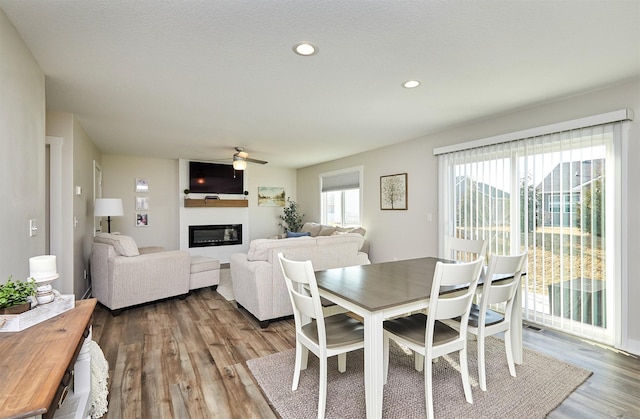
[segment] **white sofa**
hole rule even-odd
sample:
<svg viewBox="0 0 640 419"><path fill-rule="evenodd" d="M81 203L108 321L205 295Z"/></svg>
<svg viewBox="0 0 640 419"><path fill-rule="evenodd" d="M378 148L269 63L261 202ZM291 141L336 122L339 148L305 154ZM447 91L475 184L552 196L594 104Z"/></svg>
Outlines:
<svg viewBox="0 0 640 419"><path fill-rule="evenodd" d="M130 236L101 233L96 236L92 245L91 264L92 294L101 303L110 309L114 314L118 314L119 309L174 296L186 296L190 289L190 283L191 255L185 251L166 251L161 247L144 247L138 248L134 240Z"/></svg>
<svg viewBox="0 0 640 419"><path fill-rule="evenodd" d="M260 239L252 240L247 254L239 253L230 256L230 267L234 297L238 305L243 307L259 320L261 327L267 327L270 320L292 315L293 311L277 257L280 251L286 257L293 260L311 260L315 271L333 268L368 264L370 263L367 253L361 251L365 243L364 237L357 233L345 233L335 235L278 239Z"/></svg>

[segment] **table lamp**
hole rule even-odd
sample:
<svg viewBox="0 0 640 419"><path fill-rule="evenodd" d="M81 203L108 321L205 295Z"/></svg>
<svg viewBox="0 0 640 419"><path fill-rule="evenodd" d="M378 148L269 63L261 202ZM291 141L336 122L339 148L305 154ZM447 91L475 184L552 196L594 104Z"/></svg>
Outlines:
<svg viewBox="0 0 640 419"><path fill-rule="evenodd" d="M95 200L94 215L95 217L99 217L106 216L108 225L108 233L110 233L110 225L112 216L124 216L123 209L122 199L104 198L99 198Z"/></svg>

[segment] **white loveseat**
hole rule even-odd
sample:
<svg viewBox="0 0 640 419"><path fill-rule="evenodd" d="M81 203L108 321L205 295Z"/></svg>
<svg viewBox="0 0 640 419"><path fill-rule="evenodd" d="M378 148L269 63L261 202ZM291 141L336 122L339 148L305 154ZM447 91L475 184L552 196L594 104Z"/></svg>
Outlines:
<svg viewBox="0 0 640 419"><path fill-rule="evenodd" d="M186 296L190 289L190 279L191 257L187 251L166 251L161 247L144 247L138 248L134 240L130 236L101 233L94 237L92 245L91 266L92 294L101 303L110 309L114 314L118 314L119 309L174 296Z"/></svg>
<svg viewBox="0 0 640 419"><path fill-rule="evenodd" d="M361 250L365 244L364 236L356 233L342 233L344 234L310 237L312 236L280 239L260 239L252 240L247 254L239 253L231 255L230 264L233 292L237 304L243 307L259 320L261 327L267 327L269 320L292 315L293 312L285 282L276 256L280 251L290 260L311 260L315 271L333 268L369 264L368 254Z"/></svg>

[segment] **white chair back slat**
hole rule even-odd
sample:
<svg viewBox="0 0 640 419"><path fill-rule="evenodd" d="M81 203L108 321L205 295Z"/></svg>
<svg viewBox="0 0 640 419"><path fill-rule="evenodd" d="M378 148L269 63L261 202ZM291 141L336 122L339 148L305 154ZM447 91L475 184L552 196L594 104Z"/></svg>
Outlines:
<svg viewBox="0 0 640 419"><path fill-rule="evenodd" d="M486 255L487 241L483 239L466 239L455 237L447 237L445 240L445 258L458 261L467 262L475 260L479 257L485 257Z"/></svg>

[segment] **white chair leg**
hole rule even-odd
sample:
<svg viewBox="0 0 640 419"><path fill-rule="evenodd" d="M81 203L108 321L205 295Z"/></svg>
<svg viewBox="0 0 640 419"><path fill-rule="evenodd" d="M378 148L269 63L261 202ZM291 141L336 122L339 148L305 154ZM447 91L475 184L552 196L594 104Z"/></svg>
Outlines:
<svg viewBox="0 0 640 419"><path fill-rule="evenodd" d="M389 348L390 340L387 336L383 337L383 384L387 384L387 380L389 365Z"/></svg>
<svg viewBox="0 0 640 419"><path fill-rule="evenodd" d="M504 335L505 339L505 346L508 364L510 374L512 377L516 377L516 373L511 340L511 329L506 330Z"/></svg>
<svg viewBox="0 0 640 419"><path fill-rule="evenodd" d="M462 376L463 385L466 401L472 405L473 401L469 376L468 363L466 345L459 353L461 374Z"/></svg>
<svg viewBox="0 0 640 419"><path fill-rule="evenodd" d="M303 357L303 352L306 352L306 348L305 348L299 343L296 344L294 373L292 387L292 391L295 391L298 387L301 368L302 361ZM306 365L306 360L305 363Z"/></svg>
<svg viewBox="0 0 640 419"><path fill-rule="evenodd" d="M309 349L304 346L302 346L302 352L301 365L300 369L302 370L306 370L307 368L309 353Z"/></svg>
<svg viewBox="0 0 640 419"><path fill-rule="evenodd" d="M485 348L485 338L483 335L482 337L478 336L477 343L478 343L477 350L478 356L478 371L480 386L481 390L485 391L487 390L486 383L486 371Z"/></svg>
<svg viewBox="0 0 640 419"><path fill-rule="evenodd" d="M327 384L327 357L322 355L319 359L320 366L319 389L318 414L318 419L324 419L325 413L326 404Z"/></svg>
<svg viewBox="0 0 640 419"><path fill-rule="evenodd" d="M424 356L416 352L414 352L414 367L416 371L421 372L423 371L424 365Z"/></svg>
<svg viewBox="0 0 640 419"><path fill-rule="evenodd" d="M427 418L432 419L434 418L433 393L432 382L432 361L428 360L424 366L425 390L425 398Z"/></svg>
<svg viewBox="0 0 640 419"><path fill-rule="evenodd" d="M344 373L346 370L346 353L342 353L338 355L338 368L339 372Z"/></svg>

